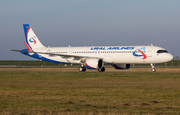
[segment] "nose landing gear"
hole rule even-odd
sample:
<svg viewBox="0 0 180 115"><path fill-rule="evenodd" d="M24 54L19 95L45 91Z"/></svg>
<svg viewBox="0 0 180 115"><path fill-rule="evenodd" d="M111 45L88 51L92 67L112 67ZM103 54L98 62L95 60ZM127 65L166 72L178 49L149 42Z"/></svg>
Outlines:
<svg viewBox="0 0 180 115"><path fill-rule="evenodd" d="M156 72L155 65L156 64L151 63L152 71L152 72Z"/></svg>

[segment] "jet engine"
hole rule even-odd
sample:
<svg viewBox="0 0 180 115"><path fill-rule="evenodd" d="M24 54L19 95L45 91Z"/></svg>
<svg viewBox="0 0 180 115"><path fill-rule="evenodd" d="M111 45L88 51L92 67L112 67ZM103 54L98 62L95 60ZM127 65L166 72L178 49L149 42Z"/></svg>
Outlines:
<svg viewBox="0 0 180 115"><path fill-rule="evenodd" d="M87 69L100 69L104 67L104 63L102 59L87 59L85 63Z"/></svg>
<svg viewBox="0 0 180 115"><path fill-rule="evenodd" d="M130 69L131 65L129 64L114 64L112 65L116 68L114 69Z"/></svg>

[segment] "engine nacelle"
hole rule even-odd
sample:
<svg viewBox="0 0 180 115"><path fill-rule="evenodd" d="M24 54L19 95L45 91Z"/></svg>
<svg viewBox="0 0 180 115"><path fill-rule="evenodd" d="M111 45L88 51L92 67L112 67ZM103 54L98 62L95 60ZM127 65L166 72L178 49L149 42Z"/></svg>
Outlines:
<svg viewBox="0 0 180 115"><path fill-rule="evenodd" d="M103 67L104 65L104 63L102 59L87 59L85 63L87 69L98 69Z"/></svg>
<svg viewBox="0 0 180 115"><path fill-rule="evenodd" d="M128 69L132 66L129 64L114 64L112 65L116 68L114 69Z"/></svg>

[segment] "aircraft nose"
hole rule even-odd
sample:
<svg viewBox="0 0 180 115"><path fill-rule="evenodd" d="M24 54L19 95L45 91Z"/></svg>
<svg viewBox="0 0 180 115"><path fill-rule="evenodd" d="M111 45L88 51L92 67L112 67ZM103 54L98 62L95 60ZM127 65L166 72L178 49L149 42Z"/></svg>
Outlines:
<svg viewBox="0 0 180 115"><path fill-rule="evenodd" d="M173 58L174 57L170 54L168 53L164 53L160 55L159 58L159 62L161 62L162 63L171 61Z"/></svg>
<svg viewBox="0 0 180 115"><path fill-rule="evenodd" d="M173 58L174 57L170 54L168 54L166 58L168 60L166 61L171 61Z"/></svg>

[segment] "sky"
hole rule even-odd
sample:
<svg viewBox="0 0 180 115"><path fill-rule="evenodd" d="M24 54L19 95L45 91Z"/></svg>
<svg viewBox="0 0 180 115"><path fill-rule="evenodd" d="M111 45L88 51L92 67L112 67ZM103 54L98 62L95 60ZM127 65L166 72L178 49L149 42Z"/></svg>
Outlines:
<svg viewBox="0 0 180 115"><path fill-rule="evenodd" d="M28 57L17 52L8 51L7 49L26 49L24 42L25 38L24 35L23 24L30 24L30 25L42 43L42 44L46 46L57 47L65 47L71 45L71 47L76 46L124 46L147 45L153 44L155 46L159 46L164 48L175 57L176 56L180 56L180 10L179 3L180 5L180 0L50 0L32 0L28 1L24 0L0 0L0 60L33 60L33 58Z"/></svg>

